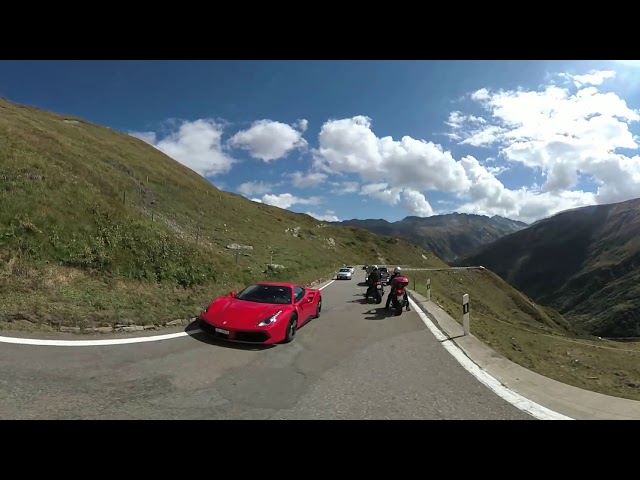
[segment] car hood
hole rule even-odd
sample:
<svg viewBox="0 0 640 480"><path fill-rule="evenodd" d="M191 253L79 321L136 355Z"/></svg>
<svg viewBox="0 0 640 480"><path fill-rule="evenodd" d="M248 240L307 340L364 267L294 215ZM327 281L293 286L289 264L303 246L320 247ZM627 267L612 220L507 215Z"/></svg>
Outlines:
<svg viewBox="0 0 640 480"><path fill-rule="evenodd" d="M239 300L232 297L226 297L217 300L212 304L207 312L202 315L202 319L221 326L225 325L231 328L255 328L259 322L275 314L279 311L282 311L276 323L280 323L288 314L291 310L291 305L280 305L268 304Z"/></svg>

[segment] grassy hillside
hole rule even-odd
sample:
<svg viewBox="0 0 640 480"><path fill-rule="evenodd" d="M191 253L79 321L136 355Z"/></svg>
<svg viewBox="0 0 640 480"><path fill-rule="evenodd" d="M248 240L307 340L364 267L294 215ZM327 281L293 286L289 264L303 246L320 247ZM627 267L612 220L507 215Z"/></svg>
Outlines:
<svg viewBox="0 0 640 480"><path fill-rule="evenodd" d="M467 292L470 296L470 323L471 333L508 359L540 374L577 387L619 397L640 400L640 343L607 341L581 332L552 308L540 305L510 286L497 275L486 270L458 270L427 272L409 271L407 275L416 281L416 289L420 294L426 295L426 278L431 279L432 300L461 324L462 318L462 296Z"/></svg>
<svg viewBox="0 0 640 480"><path fill-rule="evenodd" d="M593 334L605 337L640 337L640 315L636 305L640 295L640 273L637 268L640 264L640 198L622 203L594 206L570 210L539 222L526 229L502 238L455 262L454 265L482 265L495 272L516 288L526 293L540 303L553 306L568 319Z"/></svg>
<svg viewBox="0 0 640 480"><path fill-rule="evenodd" d="M376 234L397 237L422 246L431 251L446 262L450 262L473 251L480 246L488 244L504 236L527 227L525 223L512 220L497 216L492 217L477 215L455 213L440 215L424 218L411 216L396 222L388 222L382 219L348 220L336 223L364 228Z"/></svg>
<svg viewBox="0 0 640 480"><path fill-rule="evenodd" d="M328 226L308 216L257 203L240 196L218 190L200 176L140 140L81 119L51 113L0 99L0 304L0 326L5 328L31 326L105 326L128 321L143 324L193 315L214 296L259 279L285 279L305 283L327 275L344 263L409 263L413 265L439 265L443 263L421 248L396 239L382 238L362 229ZM232 243L247 245L253 249L227 249Z"/></svg>

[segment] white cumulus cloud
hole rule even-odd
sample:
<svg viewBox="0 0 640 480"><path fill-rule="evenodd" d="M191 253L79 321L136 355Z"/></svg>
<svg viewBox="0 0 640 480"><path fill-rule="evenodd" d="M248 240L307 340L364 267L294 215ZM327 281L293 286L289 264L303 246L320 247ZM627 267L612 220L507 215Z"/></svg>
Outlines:
<svg viewBox="0 0 640 480"><path fill-rule="evenodd" d="M249 129L237 132L229 141L230 146L247 150L251 157L267 162L285 157L294 150L306 147L307 143L303 136L308 124L307 120L299 120L296 125L299 130L287 124L270 120L261 120L254 122Z"/></svg>
<svg viewBox="0 0 640 480"><path fill-rule="evenodd" d="M190 122L186 121L182 122L177 130L160 140L159 141L155 132L130 132L130 135L145 141L170 157L188 167L203 176L214 176L227 173L237 161L225 152L222 145L223 125L214 121L201 119Z"/></svg>
<svg viewBox="0 0 640 480"><path fill-rule="evenodd" d="M453 157L451 152L443 150L442 146L429 141L413 139L409 136L402 137L399 141L389 137L378 138L371 128L371 119L364 116L357 116L352 118L328 121L322 126L319 136L319 147L313 151L315 168L330 173L356 174L366 182L387 182L391 188L412 188L418 190L437 190L449 192L457 192L468 188L468 180L462 167Z"/></svg>
<svg viewBox="0 0 640 480"><path fill-rule="evenodd" d="M312 212L307 211L306 214L315 218L320 221L327 222L335 222L340 221L333 211L326 211L325 214L319 214Z"/></svg>
<svg viewBox="0 0 640 480"><path fill-rule="evenodd" d="M422 193L412 189L405 189L402 194L402 198L401 202L403 207L418 216L423 217L433 216L434 212L430 204Z"/></svg>
<svg viewBox="0 0 640 480"><path fill-rule="evenodd" d="M530 188L510 192L476 161L466 160L465 167L474 185L470 191L475 203L464 208L504 214L532 220L555 213L559 210L598 203L608 203L626 200L640 196L640 157L624 155L619 149L638 150L637 137L631 132L631 125L640 120L640 114L615 93L599 91L597 86L616 75L614 71L592 71L583 75L560 74L572 85L564 87L551 85L539 91L479 89L469 96L486 111L485 122L469 121L460 113L463 120L456 123L452 133L463 144L478 146L495 146L505 161L512 164L519 164L541 173L547 179L538 192ZM595 192L575 190L581 178L593 181L598 186Z"/></svg>
<svg viewBox="0 0 640 480"><path fill-rule="evenodd" d="M337 182L333 181L329 183L334 187L331 191L332 194L341 195L356 193L360 190L360 184L356 181L345 181Z"/></svg>
<svg viewBox="0 0 640 480"><path fill-rule="evenodd" d="M324 173L320 172L313 172L305 173L298 171L285 175L290 178L293 185L297 188L305 188L315 186L320 184L327 179L328 175Z"/></svg>
<svg viewBox="0 0 640 480"><path fill-rule="evenodd" d="M535 89L526 89L515 85L508 90L480 86L462 98L470 107L460 106L443 119L454 151L430 140L402 136L395 138L374 132L372 119L364 115L327 120L320 128L317 147L310 150L313 170L306 172L288 170L282 178L298 189L318 187L334 195L359 194L406 210L419 217L436 214L428 198L437 191L457 201L446 206L462 212L498 215L531 222L566 209L587 205L622 201L640 196L640 146L637 125L640 121L640 110L606 87L608 81L619 82L628 69L626 61L617 61L615 68L574 73L558 73L548 85ZM161 139L154 131L131 133L204 176L226 174L236 162L222 143L223 125L214 121L182 122L176 131ZM310 123L300 119L290 125L270 120L257 120L248 129L237 131L225 145L247 150L250 156L266 163L284 158L295 150L307 150L308 145L303 136ZM319 197L299 197L291 193L273 194L273 185L257 179L237 186L237 191L255 201L286 208L296 205L319 205ZM324 221L338 217L334 213L306 213ZM458 154L456 144L464 148L464 154ZM508 189L499 177L510 184Z"/></svg>
<svg viewBox="0 0 640 480"><path fill-rule="evenodd" d="M612 70L600 71L593 70L587 74L579 75L572 75L564 73L559 74L560 77L564 78L573 83L576 87L580 87L588 85L600 85L607 79L613 78L616 76L616 72Z"/></svg>
<svg viewBox="0 0 640 480"><path fill-rule="evenodd" d="M640 120L640 112L615 93L599 89L616 75L614 70L588 72L578 75L558 74L561 85L551 84L534 91L518 87L508 90L478 89L466 96L466 100L478 105L485 114L479 115L476 107L472 114L460 109L451 113L445 121L449 128L449 138L458 144L477 149L477 153L456 159L450 151L431 141L404 136L398 139L375 135L370 118L364 116L326 121L321 128L318 148L312 150L314 170L338 177L346 175L356 176L363 184L359 193L401 207L417 215L428 216L434 212L427 198L431 191L447 193L458 199L458 211L504 216L531 222L566 209L595 204L621 201L640 196L640 155L622 152L639 150L638 139L631 127ZM529 176L518 186L507 187L496 177L517 165L529 169ZM348 184L330 179L337 192ZM577 187L585 182L595 184L591 192ZM543 177L541 187L534 180L539 176ZM357 182L352 182L351 189L357 189Z"/></svg>
<svg viewBox="0 0 640 480"><path fill-rule="evenodd" d="M378 138L371 128L372 123L370 118L365 116L358 116L351 118L327 121L321 128L318 148L313 150L314 168L328 174L355 174L367 184L361 188L361 193L378 199L392 205L402 205L415 215L426 216L433 214L433 210L424 195L424 191L462 192L468 190L470 182L461 164L454 159L451 153L435 143L406 136L397 141L387 137ZM335 191L345 193L357 190L358 182L334 182Z"/></svg>
<svg viewBox="0 0 640 480"><path fill-rule="evenodd" d="M259 198L253 198L250 200L278 207L283 209L287 209L294 205L318 205L321 201L320 197L315 196L307 198L299 197L286 192L282 194L266 194Z"/></svg>
<svg viewBox="0 0 640 480"><path fill-rule="evenodd" d="M308 128L308 120L304 119L299 119L293 126L302 132L305 132Z"/></svg>
<svg viewBox="0 0 640 480"><path fill-rule="evenodd" d="M247 196L259 194L263 194L267 193L271 191L273 187L272 185L261 181L251 181L242 183L237 187L237 191L243 195Z"/></svg>
<svg viewBox="0 0 640 480"><path fill-rule="evenodd" d="M146 131L148 132L131 132L130 135L134 137L138 138L143 141L152 145L155 145L157 138L157 136L155 132L151 131Z"/></svg>
<svg viewBox="0 0 640 480"><path fill-rule="evenodd" d="M411 188L390 187L387 183L374 183L365 185L361 188L360 194L374 198L384 203L394 206L398 205L407 210L416 216L427 217L435 213L423 193Z"/></svg>

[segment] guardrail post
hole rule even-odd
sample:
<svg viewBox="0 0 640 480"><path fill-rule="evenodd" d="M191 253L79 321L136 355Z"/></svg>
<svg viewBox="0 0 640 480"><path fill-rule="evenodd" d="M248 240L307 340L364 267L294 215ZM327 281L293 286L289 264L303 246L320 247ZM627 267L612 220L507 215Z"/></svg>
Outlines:
<svg viewBox="0 0 640 480"><path fill-rule="evenodd" d="M466 336L470 334L469 303L469 294L463 294L463 327L464 335Z"/></svg>
<svg viewBox="0 0 640 480"><path fill-rule="evenodd" d="M431 301L431 286L430 279L427 279L427 293L426 295L427 301Z"/></svg>

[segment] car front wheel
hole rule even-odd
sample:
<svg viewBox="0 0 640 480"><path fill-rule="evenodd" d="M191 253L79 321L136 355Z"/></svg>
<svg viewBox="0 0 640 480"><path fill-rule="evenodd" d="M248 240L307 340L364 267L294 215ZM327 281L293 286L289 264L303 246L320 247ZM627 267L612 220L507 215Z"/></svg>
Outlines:
<svg viewBox="0 0 640 480"><path fill-rule="evenodd" d="M286 329L285 338L282 343L290 343L295 338L297 331L297 317L294 313L290 318Z"/></svg>

